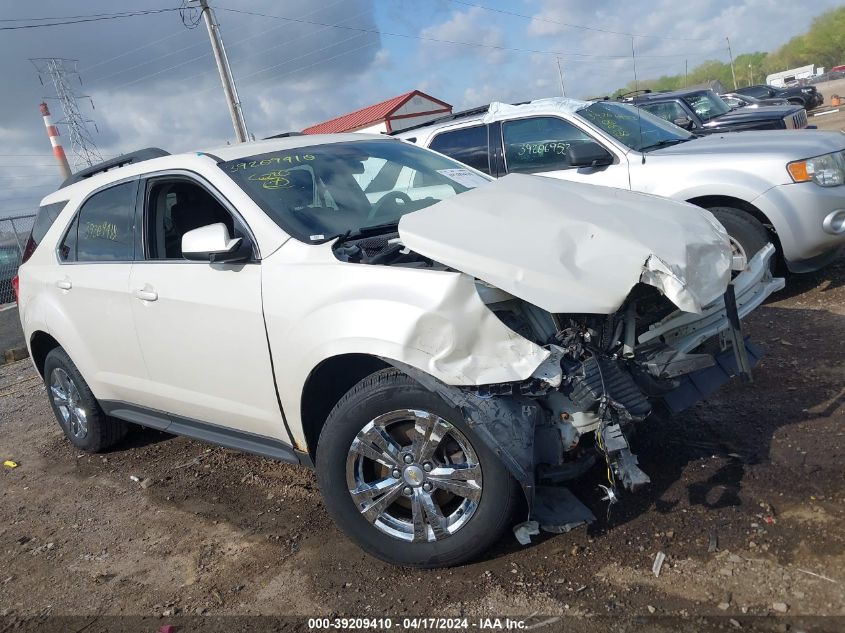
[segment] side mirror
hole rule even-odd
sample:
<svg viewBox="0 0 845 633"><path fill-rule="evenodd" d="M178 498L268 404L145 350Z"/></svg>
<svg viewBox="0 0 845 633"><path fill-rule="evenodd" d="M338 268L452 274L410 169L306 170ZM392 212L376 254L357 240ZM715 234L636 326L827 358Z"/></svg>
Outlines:
<svg viewBox="0 0 845 633"><path fill-rule="evenodd" d="M672 122L673 124L684 129L689 130L693 129L693 121L689 117L684 116L676 118Z"/></svg>
<svg viewBox="0 0 845 633"><path fill-rule="evenodd" d="M211 263L229 263L245 261L250 258L250 252L241 238L232 239L224 223L215 223L186 232L182 237L182 254L185 259L196 261L207 261Z"/></svg>
<svg viewBox="0 0 845 633"><path fill-rule="evenodd" d="M605 166L613 163L613 157L604 147L593 141L585 141L587 142L571 144L567 150L567 157L569 164L573 167L592 167Z"/></svg>

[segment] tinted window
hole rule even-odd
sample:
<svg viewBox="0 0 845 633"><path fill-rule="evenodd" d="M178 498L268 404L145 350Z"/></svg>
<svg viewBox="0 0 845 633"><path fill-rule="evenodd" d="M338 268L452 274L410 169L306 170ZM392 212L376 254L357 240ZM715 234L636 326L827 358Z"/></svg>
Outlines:
<svg viewBox="0 0 845 633"><path fill-rule="evenodd" d="M486 125L481 125L446 132L436 135L431 143L430 148L486 173L490 174L488 146L488 134Z"/></svg>
<svg viewBox="0 0 845 633"><path fill-rule="evenodd" d="M244 237L243 232L236 229L233 218L228 212L211 194L198 184L184 179L155 179L148 185L146 201L146 250L148 259L182 259L181 238L188 231L212 224L223 223L232 237Z"/></svg>
<svg viewBox="0 0 845 633"><path fill-rule="evenodd" d="M41 206L38 211L32 229L31 238L36 246L40 243L53 223L67 203L66 201L59 202Z"/></svg>
<svg viewBox="0 0 845 633"><path fill-rule="evenodd" d="M593 141L588 135L572 124L556 117L537 117L520 120L506 121L503 125L503 134L507 167L509 172L534 172L570 168L567 151L572 144Z"/></svg>
<svg viewBox="0 0 845 633"><path fill-rule="evenodd" d="M77 239L77 261L131 261L134 256L134 211L137 182L133 181L115 186L97 193L87 200L81 208L79 213Z"/></svg>
<svg viewBox="0 0 845 633"><path fill-rule="evenodd" d="M65 236L65 238L59 248L58 255L61 261L68 262L76 261L77 250L78 222L79 217L77 213L72 223Z"/></svg>
<svg viewBox="0 0 845 633"><path fill-rule="evenodd" d="M674 123L675 120L683 117L690 118L689 115L679 103L675 101L669 101L669 102L649 104L645 104L639 107L667 121Z"/></svg>
<svg viewBox="0 0 845 633"><path fill-rule="evenodd" d="M771 96L772 91L768 87L764 86L752 86L747 88L742 89L738 90L743 94L747 94L757 98L765 98Z"/></svg>

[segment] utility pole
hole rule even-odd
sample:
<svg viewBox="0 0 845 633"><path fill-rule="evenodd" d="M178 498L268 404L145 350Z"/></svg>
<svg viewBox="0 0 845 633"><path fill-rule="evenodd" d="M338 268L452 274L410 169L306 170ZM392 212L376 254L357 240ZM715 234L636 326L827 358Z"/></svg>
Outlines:
<svg viewBox="0 0 845 633"><path fill-rule="evenodd" d="M688 60L685 60L685 74L684 87L686 88L688 84Z"/></svg>
<svg viewBox="0 0 845 633"><path fill-rule="evenodd" d="M562 96L565 97L565 89L563 75L561 67L560 57L556 58L558 70Z"/></svg>
<svg viewBox="0 0 845 633"><path fill-rule="evenodd" d="M738 89L737 81L734 67L734 63L729 39L727 36L726 38L730 60L731 71L735 90Z"/></svg>
<svg viewBox="0 0 845 633"><path fill-rule="evenodd" d="M750 76L750 82L749 86L754 85L753 76L753 68L751 63L748 64L748 65Z"/></svg>
<svg viewBox="0 0 845 633"><path fill-rule="evenodd" d="M207 0L199 0L203 17L208 31L213 51L233 124L234 129L238 142L246 142L249 138L249 134L233 77L223 43L219 24L214 13Z"/></svg>
<svg viewBox="0 0 845 633"><path fill-rule="evenodd" d="M67 126L71 149L73 167L78 168L90 166L103 160L87 126L88 122L93 124L96 130L96 124L90 119L84 117L79 106L78 100L84 98L89 100L93 109L93 101L86 95L76 95L69 79L75 74L81 86L81 79L77 68L78 60L58 58L34 58L30 60L37 70L40 82L44 85L44 75L52 82L56 94L55 98L59 100L64 116L57 124Z"/></svg>

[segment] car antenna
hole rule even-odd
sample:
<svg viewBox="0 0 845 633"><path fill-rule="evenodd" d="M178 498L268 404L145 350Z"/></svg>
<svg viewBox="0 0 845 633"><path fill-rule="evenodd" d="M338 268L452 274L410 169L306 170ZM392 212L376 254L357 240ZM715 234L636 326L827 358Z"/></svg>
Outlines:
<svg viewBox="0 0 845 633"><path fill-rule="evenodd" d="M631 45L635 86L635 93L639 91L638 84L634 38L632 35L631 40ZM638 127L638 131L641 145L643 141L642 133L641 108L634 103L633 104L637 111ZM646 164L646 155L644 151L642 153L642 164Z"/></svg>

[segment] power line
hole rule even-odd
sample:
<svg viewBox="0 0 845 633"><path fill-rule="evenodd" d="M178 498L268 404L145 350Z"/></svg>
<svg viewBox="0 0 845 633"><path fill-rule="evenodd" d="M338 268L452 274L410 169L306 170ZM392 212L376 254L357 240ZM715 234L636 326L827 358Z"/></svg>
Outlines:
<svg viewBox="0 0 845 633"><path fill-rule="evenodd" d="M122 74L131 70L171 56L179 52L201 45L202 41L149 59L141 63L94 79L95 84L105 79ZM169 66L164 69L136 77L129 81L119 84L113 89L117 89L137 83L142 80L185 65L211 55L210 51L182 62ZM276 30L291 25L287 24L281 24L240 39L235 40L229 44L230 48L236 47L244 43ZM241 58L242 59L253 57L293 42L304 37L304 35L300 35L291 39L283 40L278 44ZM338 4L344 0L336 0L329 4L304 13L302 17L314 14ZM208 69L193 74L192 79L209 74L212 70ZM168 36L134 50L139 50L173 36ZM352 17L360 16L368 11L363 11ZM185 31L180 31L177 35L181 35Z"/></svg>
<svg viewBox="0 0 845 633"><path fill-rule="evenodd" d="M515 12L486 6L464 0L448 0L453 3L511 16L518 17L534 21L539 21L577 29L606 33L630 37L651 38L668 40L687 41L716 41L715 39L703 38L695 38L677 37L646 34L641 34L617 31L583 25L568 23L541 17L522 14Z"/></svg>
<svg viewBox="0 0 845 633"><path fill-rule="evenodd" d="M128 12L109 14L95 14L91 16L76 16L83 19L64 19L60 21L48 23L7 26L0 27L0 31L42 28L75 24L82 23L116 19L145 15L149 15L175 11L179 11L179 8L166 8L162 9L155 9L132 12ZM29 18L30 21L53 19L62 19L60 18ZM21 19L9 19L1 21L22 21L27 19L23 18Z"/></svg>
<svg viewBox="0 0 845 633"><path fill-rule="evenodd" d="M615 59L630 59L630 55L618 55L610 56L596 55L584 53L518 48L499 45L468 42L385 31L360 27L354 27L276 15L224 7L217 5L217 9L229 12L315 25L374 34L385 36L441 43L524 53L545 54L566 57L590 58L610 60ZM685 53L669 55L641 55L640 58L663 58L686 57Z"/></svg>

